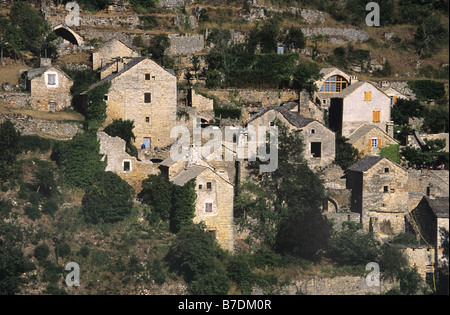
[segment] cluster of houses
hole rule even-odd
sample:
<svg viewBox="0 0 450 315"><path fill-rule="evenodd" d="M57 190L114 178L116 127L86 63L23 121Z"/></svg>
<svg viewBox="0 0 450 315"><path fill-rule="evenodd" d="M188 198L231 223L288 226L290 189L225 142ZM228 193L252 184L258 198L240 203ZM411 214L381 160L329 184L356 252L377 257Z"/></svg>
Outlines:
<svg viewBox="0 0 450 315"><path fill-rule="evenodd" d="M302 137L304 144L304 157L312 169L334 169L336 134L343 136L365 156L346 170L341 170L335 184L327 186L331 197L322 212L331 218L361 222L365 231L373 231L379 238L387 241L396 234L410 231L425 242L421 246L407 246L405 250L423 275L448 263L443 252L442 230L446 230L448 243L448 171L408 170L380 154L382 148L399 143L394 138L391 111L398 98L408 98L394 88L363 81L336 68L321 69L323 77L316 82L317 90L313 95L301 91L298 100L265 107L244 121L242 127L272 126L275 120L279 120ZM209 231L215 235L220 245L231 251L238 236L233 221L233 204L234 188L245 169L234 161L200 157L194 146L184 159L176 161L169 156L169 149L176 139L171 138L171 130L182 123L189 129L213 116L213 101L193 90L189 91L187 105L179 105L177 94L177 78L174 72L159 65L147 57L142 57L137 49L117 39L111 39L92 52L93 69L98 72L99 80L81 95L106 82L112 83L109 92L104 97L107 107L107 117L103 128L115 119L133 120L138 156L134 157L125 152L125 142L100 131L98 135L102 153L108 158L107 170L114 171L139 191L142 180L150 174L165 174L175 185L182 185L195 178L197 195L195 221L204 221ZM57 111L71 106L70 88L74 81L47 59L42 59L41 67L27 71L26 86L31 96L30 106L36 110ZM221 149L235 154L233 144L224 144ZM181 109L189 113L188 117L179 117L176 112ZM328 112L327 123L323 112Z"/></svg>

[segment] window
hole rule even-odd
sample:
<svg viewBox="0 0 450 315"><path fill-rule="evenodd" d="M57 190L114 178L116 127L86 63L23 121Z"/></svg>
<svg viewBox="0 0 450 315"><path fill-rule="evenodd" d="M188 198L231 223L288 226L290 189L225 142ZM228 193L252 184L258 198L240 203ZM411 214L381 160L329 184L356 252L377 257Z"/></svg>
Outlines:
<svg viewBox="0 0 450 315"><path fill-rule="evenodd" d="M56 110L56 102L50 102L49 105L49 112L55 112Z"/></svg>
<svg viewBox="0 0 450 315"><path fill-rule="evenodd" d="M212 183L211 182L207 182L207 189L210 190L212 189Z"/></svg>
<svg viewBox="0 0 450 315"><path fill-rule="evenodd" d="M146 73L145 76L145 80L150 80L150 76L151 77L149 73Z"/></svg>
<svg viewBox="0 0 450 315"><path fill-rule="evenodd" d="M311 134L315 134L315 129L311 129Z"/></svg>
<svg viewBox="0 0 450 315"><path fill-rule="evenodd" d="M373 122L380 122L380 111L373 111Z"/></svg>
<svg viewBox="0 0 450 315"><path fill-rule="evenodd" d="M371 101L371 93L369 90L368 92L364 92L364 100L367 101Z"/></svg>
<svg viewBox="0 0 450 315"><path fill-rule="evenodd" d="M320 90L320 92L333 93L339 93L349 85L348 81L344 78L342 76L336 75L337 76L332 76L325 81Z"/></svg>
<svg viewBox="0 0 450 315"><path fill-rule="evenodd" d="M198 188L200 189L198 190L202 190L202 185L200 184Z"/></svg>
<svg viewBox="0 0 450 315"><path fill-rule="evenodd" d="M50 86L56 86L57 84L56 79L57 81L56 76L56 74L47 74L47 85Z"/></svg>
<svg viewBox="0 0 450 315"><path fill-rule="evenodd" d="M384 168L384 172L386 173L389 173L389 168Z"/></svg>
<svg viewBox="0 0 450 315"><path fill-rule="evenodd" d="M107 101L108 101L108 96L106 93L104 96L104 100Z"/></svg>
<svg viewBox="0 0 450 315"><path fill-rule="evenodd" d="M205 203L205 212L210 213L212 212L212 203Z"/></svg>
<svg viewBox="0 0 450 315"><path fill-rule="evenodd" d="M150 123L150 117L145 117L145 121L146 123Z"/></svg>
<svg viewBox="0 0 450 315"><path fill-rule="evenodd" d="M127 172L131 171L131 162L126 160L123 163L123 171Z"/></svg>
<svg viewBox="0 0 450 315"><path fill-rule="evenodd" d="M144 93L144 102L147 103L151 103L151 93Z"/></svg>
<svg viewBox="0 0 450 315"><path fill-rule="evenodd" d="M320 158L321 156L321 142L311 142L311 152L312 156L316 158Z"/></svg>
<svg viewBox="0 0 450 315"><path fill-rule="evenodd" d="M383 188L383 192L386 193L390 192L389 191L389 186L384 186Z"/></svg>
<svg viewBox="0 0 450 315"><path fill-rule="evenodd" d="M376 138L370 140L371 142L371 148L378 148L379 146L379 140Z"/></svg>

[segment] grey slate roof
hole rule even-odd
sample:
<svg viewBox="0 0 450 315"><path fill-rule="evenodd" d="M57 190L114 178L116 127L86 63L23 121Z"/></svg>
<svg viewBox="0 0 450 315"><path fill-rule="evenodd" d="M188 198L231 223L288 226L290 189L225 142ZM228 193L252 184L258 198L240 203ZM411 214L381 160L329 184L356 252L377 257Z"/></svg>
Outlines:
<svg viewBox="0 0 450 315"><path fill-rule="evenodd" d="M94 50L93 52L96 52L114 41L117 41L121 43L130 49L135 51L138 52L140 51L136 47L125 42L119 39L115 38L111 38L111 39L107 41L95 49Z"/></svg>
<svg viewBox="0 0 450 315"><path fill-rule="evenodd" d="M301 115L297 112L292 112L291 109L298 104L294 103L289 103L283 106L271 106L266 108L249 118L246 123L251 122L262 116L271 110L275 110L282 114L283 116L289 123L298 128L301 128L307 125L313 121L317 121L314 119L305 117Z"/></svg>
<svg viewBox="0 0 450 315"><path fill-rule="evenodd" d="M427 198L428 204L429 204L431 209L436 216L436 217L441 218L449 218L449 197L436 197L432 199L431 198Z"/></svg>
<svg viewBox="0 0 450 315"><path fill-rule="evenodd" d="M72 80L66 73L59 68L53 65L49 65L47 66L36 68L30 69L26 71L28 80L31 80L38 76L42 74L51 68L54 68L63 74L71 80Z"/></svg>
<svg viewBox="0 0 450 315"><path fill-rule="evenodd" d="M350 85L344 89L339 93L334 96L334 98L344 98L351 94L352 93L357 89L363 85L364 84L369 82L359 81Z"/></svg>
<svg viewBox="0 0 450 315"><path fill-rule="evenodd" d="M171 180L172 183L179 186L182 186L188 182L192 179L196 178L199 175L205 170L207 169L207 167L195 165L192 165L180 173Z"/></svg>
<svg viewBox="0 0 450 315"><path fill-rule="evenodd" d="M374 129L378 129L379 131L380 132L384 134L391 139L396 142L398 141L396 140L388 135L388 134L378 127L374 125L370 124L364 124L355 130L352 134L348 136L350 144L355 142L359 139L361 138L369 132Z"/></svg>
<svg viewBox="0 0 450 315"><path fill-rule="evenodd" d="M360 172L364 172L370 169L371 168L381 160L385 158L384 157L372 155L369 155L364 157L359 161L348 168L347 170L351 171Z"/></svg>

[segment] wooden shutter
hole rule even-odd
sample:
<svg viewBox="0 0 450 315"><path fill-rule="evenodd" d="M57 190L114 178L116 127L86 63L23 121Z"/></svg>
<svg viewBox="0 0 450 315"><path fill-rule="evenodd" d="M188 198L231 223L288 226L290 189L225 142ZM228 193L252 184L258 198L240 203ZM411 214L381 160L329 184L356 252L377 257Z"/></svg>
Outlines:
<svg viewBox="0 0 450 315"><path fill-rule="evenodd" d="M380 122L380 118L381 114L380 116L380 111L373 111L373 122Z"/></svg>
<svg viewBox="0 0 450 315"><path fill-rule="evenodd" d="M378 148L382 147L381 146L381 139L378 139L377 145L378 143Z"/></svg>
<svg viewBox="0 0 450 315"><path fill-rule="evenodd" d="M371 101L371 93L369 90L368 92L364 92L364 100L367 101Z"/></svg>

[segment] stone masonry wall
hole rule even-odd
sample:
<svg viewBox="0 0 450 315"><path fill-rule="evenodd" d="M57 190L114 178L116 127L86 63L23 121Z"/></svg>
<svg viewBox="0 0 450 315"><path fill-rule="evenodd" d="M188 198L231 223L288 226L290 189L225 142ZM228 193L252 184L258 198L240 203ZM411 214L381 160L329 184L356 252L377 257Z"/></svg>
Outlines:
<svg viewBox="0 0 450 315"><path fill-rule="evenodd" d="M68 140L73 138L77 133L81 131L80 123L75 122L50 120L41 119L33 117L28 115L18 114L2 114L0 117L0 123L8 119L13 123L17 131L18 131L23 135L36 135L44 137L52 138L60 140Z"/></svg>
<svg viewBox="0 0 450 315"><path fill-rule="evenodd" d="M215 96L220 102L230 102L233 97L247 105L251 106L266 107L274 105L280 105L281 103L296 100L298 100L298 91L292 90L264 90L242 89L226 89L222 90L208 90L204 92L209 95Z"/></svg>

